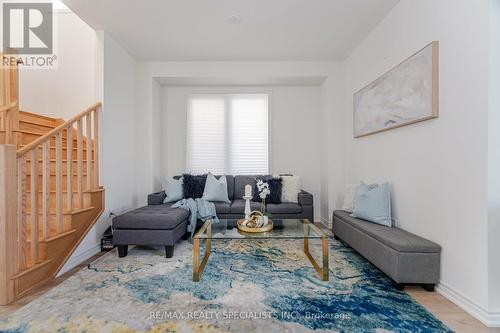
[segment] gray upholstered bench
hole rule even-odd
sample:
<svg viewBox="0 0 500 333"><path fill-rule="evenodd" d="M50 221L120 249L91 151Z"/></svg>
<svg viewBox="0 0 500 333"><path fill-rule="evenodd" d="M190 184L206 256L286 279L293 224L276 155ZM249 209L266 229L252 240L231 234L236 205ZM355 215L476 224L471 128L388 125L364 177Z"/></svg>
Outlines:
<svg viewBox="0 0 500 333"><path fill-rule="evenodd" d="M123 257L127 255L128 245L141 245L164 246L166 253L166 257L169 258L173 256L174 246L177 241L186 235L187 226L189 215L189 211L178 208L172 208L170 204L161 204L142 207L114 218L113 221L113 242L118 248L119 256Z"/></svg>
<svg viewBox="0 0 500 333"><path fill-rule="evenodd" d="M355 218L351 217L347 211L333 211L333 231L335 239L340 239L368 260L391 278L399 289L403 289L405 284L421 284L427 291L433 291L435 284L439 283L440 271L440 259L441 247L437 244L396 227L390 228Z"/></svg>

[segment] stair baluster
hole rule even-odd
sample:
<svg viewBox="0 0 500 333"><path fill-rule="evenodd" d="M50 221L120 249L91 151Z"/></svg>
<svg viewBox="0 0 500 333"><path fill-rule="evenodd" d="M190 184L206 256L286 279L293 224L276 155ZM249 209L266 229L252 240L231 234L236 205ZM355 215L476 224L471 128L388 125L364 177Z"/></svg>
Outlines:
<svg viewBox="0 0 500 333"><path fill-rule="evenodd" d="M42 162L43 166L42 168L43 172L42 185L43 183L42 204L42 213L43 235L44 240L49 237L50 229L49 224L50 214L49 216L50 206L50 152L50 142L46 141L43 145L43 151Z"/></svg>
<svg viewBox="0 0 500 333"><path fill-rule="evenodd" d="M73 211L73 125L70 125L67 130L67 187L67 207L68 211Z"/></svg>
<svg viewBox="0 0 500 333"><path fill-rule="evenodd" d="M30 188L31 192L31 199L30 206L31 204L30 227L30 246L31 262L31 266L39 262L39 239L38 198L38 171L37 162L38 158L37 149L30 150L30 164L31 168L30 175L31 184Z"/></svg>
<svg viewBox="0 0 500 333"><path fill-rule="evenodd" d="M82 119L79 119L77 123L77 180L77 185L78 193L77 195L79 208L83 208L83 136ZM86 163L89 163L88 159Z"/></svg>

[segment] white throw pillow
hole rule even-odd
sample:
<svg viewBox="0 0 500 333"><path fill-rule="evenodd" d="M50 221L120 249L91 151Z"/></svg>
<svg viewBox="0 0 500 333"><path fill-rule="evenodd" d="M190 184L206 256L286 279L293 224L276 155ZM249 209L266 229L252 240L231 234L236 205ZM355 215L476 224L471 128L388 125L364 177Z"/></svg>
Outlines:
<svg viewBox="0 0 500 333"><path fill-rule="evenodd" d="M344 190L344 199L342 209L348 212L352 213L354 209L354 204L357 191L360 185L361 184L350 184L346 186Z"/></svg>
<svg viewBox="0 0 500 333"><path fill-rule="evenodd" d="M282 182L282 194L281 201L283 202L298 203L298 195L301 191L302 187L300 177L298 176L281 176Z"/></svg>
<svg viewBox="0 0 500 333"><path fill-rule="evenodd" d="M182 176L181 178L177 180L171 177L165 176L164 179L164 189L166 196L165 200L164 198L164 203L168 203L175 202L182 199L183 197L183 180Z"/></svg>
<svg viewBox="0 0 500 333"><path fill-rule="evenodd" d="M392 227L390 183L386 183L373 187L368 186L363 182L361 182L356 195L354 211L352 212L351 216L369 221L389 227Z"/></svg>
<svg viewBox="0 0 500 333"><path fill-rule="evenodd" d="M207 177L203 194L202 199L212 202L230 202L228 198L227 181L226 176L221 176L218 181L215 176L210 172Z"/></svg>

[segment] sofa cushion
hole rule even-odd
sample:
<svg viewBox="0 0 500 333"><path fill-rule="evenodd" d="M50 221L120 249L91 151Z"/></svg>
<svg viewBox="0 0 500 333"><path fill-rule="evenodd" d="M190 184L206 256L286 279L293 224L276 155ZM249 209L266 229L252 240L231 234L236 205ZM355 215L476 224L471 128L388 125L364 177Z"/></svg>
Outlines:
<svg viewBox="0 0 500 333"><path fill-rule="evenodd" d="M302 212L302 208L299 204L293 203L283 203L279 204L267 204L266 207L266 211L267 211L273 214L295 214L300 213Z"/></svg>
<svg viewBox="0 0 500 333"><path fill-rule="evenodd" d="M441 247L435 243L396 227L390 228L352 217L351 217L349 212L343 211L335 211L333 216L340 219L344 222L361 231L367 235L383 243L397 251L401 252L416 253L414 252L425 253L437 253L441 252Z"/></svg>
<svg viewBox="0 0 500 333"><path fill-rule="evenodd" d="M223 202L214 202L215 207L216 209L216 213L219 214L229 214L230 212L231 203Z"/></svg>
<svg viewBox="0 0 500 333"><path fill-rule="evenodd" d="M173 229L186 220L189 215L189 211L179 208L172 208L170 203L161 205L145 206L113 218L113 227L117 229L145 229L168 230Z"/></svg>
<svg viewBox="0 0 500 333"><path fill-rule="evenodd" d="M234 188L233 199L240 199L244 196L245 192L245 185L249 184L253 186L255 183L255 178L258 177L266 177L263 175L238 175L234 177Z"/></svg>
<svg viewBox="0 0 500 333"><path fill-rule="evenodd" d="M244 214L245 204L245 200L241 199L235 199L237 200L233 200L233 201L230 208L230 213L235 214ZM260 210L261 204L261 203L254 202L250 201L250 207L252 211L256 210Z"/></svg>

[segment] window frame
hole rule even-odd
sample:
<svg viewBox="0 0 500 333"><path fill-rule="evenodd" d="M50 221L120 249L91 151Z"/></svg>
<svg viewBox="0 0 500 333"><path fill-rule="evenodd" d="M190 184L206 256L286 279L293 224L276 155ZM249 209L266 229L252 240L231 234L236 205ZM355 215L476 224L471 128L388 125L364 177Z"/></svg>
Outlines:
<svg viewBox="0 0 500 333"><path fill-rule="evenodd" d="M228 104L228 95L261 94L266 94L268 97L268 122L267 126L268 138L267 144L268 152L268 173L272 175L273 165L273 140L273 130L272 132L273 124L273 89L269 88L264 88L260 89L255 87L249 88L242 87L234 88L221 88L216 87L212 88L201 88L193 89L187 93L185 99L186 103L185 118L186 127L185 134L185 138L186 146L184 160L185 164L184 171L187 172L188 160L188 138L189 132L188 128L189 124L189 112L191 100L193 96L214 95L225 95L225 103ZM226 121L228 117L226 113Z"/></svg>

